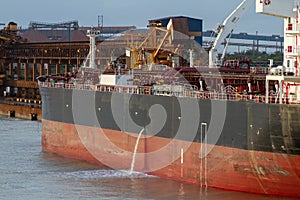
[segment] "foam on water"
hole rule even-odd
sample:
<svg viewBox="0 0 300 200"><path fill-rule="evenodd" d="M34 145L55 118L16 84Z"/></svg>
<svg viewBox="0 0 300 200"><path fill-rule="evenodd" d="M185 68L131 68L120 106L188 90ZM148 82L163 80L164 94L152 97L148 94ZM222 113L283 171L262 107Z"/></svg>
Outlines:
<svg viewBox="0 0 300 200"><path fill-rule="evenodd" d="M66 178L86 179L87 180L107 179L113 179L128 178L132 179L149 178L155 178L156 176L149 175L141 172L132 172L129 170L89 170L87 171L81 171L69 172L65 172L62 176Z"/></svg>

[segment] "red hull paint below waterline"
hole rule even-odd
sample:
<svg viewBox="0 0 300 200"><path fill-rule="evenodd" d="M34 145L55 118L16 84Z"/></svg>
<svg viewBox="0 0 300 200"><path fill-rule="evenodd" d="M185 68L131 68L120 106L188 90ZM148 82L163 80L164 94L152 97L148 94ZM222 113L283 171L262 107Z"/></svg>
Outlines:
<svg viewBox="0 0 300 200"><path fill-rule="evenodd" d="M157 137L153 137L141 138L138 145L136 160L133 170L146 172L150 174L200 185L206 184L210 187L261 194L296 197L300 197L300 156L267 152L249 151L241 149L218 146L214 146L211 152L204 158L199 158L199 152L201 148L201 144L197 143L192 143L187 150L172 162L158 170L154 167L163 162L174 154L178 154L178 150L182 146L186 145L184 141L176 141L176 145L171 146L158 157L154 158L150 153L158 151L171 142L171 139ZM115 169L130 169L134 150L137 138L137 135L132 135L119 131L82 126L46 120L43 120L42 147L44 151L56 153L65 156L85 160L91 162L104 164ZM107 144L108 139L111 144Z"/></svg>

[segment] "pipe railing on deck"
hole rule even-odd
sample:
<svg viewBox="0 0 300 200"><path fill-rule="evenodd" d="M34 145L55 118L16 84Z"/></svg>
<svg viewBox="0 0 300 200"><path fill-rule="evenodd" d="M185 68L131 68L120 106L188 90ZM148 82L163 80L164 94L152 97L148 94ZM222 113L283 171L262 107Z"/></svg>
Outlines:
<svg viewBox="0 0 300 200"><path fill-rule="evenodd" d="M257 102L266 103L266 96L264 95L251 94L227 93L222 93L207 91L185 90L181 92L176 92L156 91L150 86L130 86L102 85L75 84L57 83L45 82L41 82L38 84L42 87L75 89L84 90L91 90L105 92L113 92L131 94L151 95L162 96L170 96L192 98L200 99L221 100L240 101L240 100ZM276 95L269 95L268 100L268 104L280 104L279 97ZM292 100L286 97L282 97L282 104L300 104L300 101Z"/></svg>

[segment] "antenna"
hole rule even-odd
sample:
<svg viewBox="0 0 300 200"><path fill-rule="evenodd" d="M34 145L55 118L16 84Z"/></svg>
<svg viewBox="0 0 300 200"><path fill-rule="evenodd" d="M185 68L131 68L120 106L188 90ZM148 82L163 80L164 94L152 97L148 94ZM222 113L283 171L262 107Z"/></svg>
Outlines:
<svg viewBox="0 0 300 200"><path fill-rule="evenodd" d="M102 30L103 26L103 15L98 15L98 29Z"/></svg>

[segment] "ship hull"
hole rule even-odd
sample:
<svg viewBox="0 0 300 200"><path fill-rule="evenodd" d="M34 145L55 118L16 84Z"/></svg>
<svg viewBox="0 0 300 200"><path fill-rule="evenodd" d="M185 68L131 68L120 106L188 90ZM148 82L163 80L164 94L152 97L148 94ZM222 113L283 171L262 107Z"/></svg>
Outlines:
<svg viewBox="0 0 300 200"><path fill-rule="evenodd" d="M136 131L121 127L112 111L106 111L105 106L111 109L112 101L111 93L101 92L94 93L88 91L84 95L78 94L74 95L74 91L66 89L41 88L43 103L43 115L42 146L44 151L53 152L65 156L103 164L115 169L131 169L134 151L137 144L137 152L133 168L137 171L143 171L150 174L200 185L238 191L283 196L300 197L300 158L298 149L299 133L299 119L291 118L299 111L297 107L279 107L262 104L250 104L246 102L226 102L226 117L220 134L215 144L209 142L201 134L204 122L212 124L212 105L216 106L220 110L220 105L211 103L209 101L199 100L199 124L195 134L192 138L184 137L194 131L191 127L184 129L184 136L175 137L173 132L180 132L180 123L175 123L179 118L174 116L184 116L184 111L178 114L178 105L184 105L177 98L148 96L144 99L143 95L129 96L118 94L123 102L129 102L129 106L121 109L128 108L130 111L128 116L122 112L122 118L126 123L129 116L142 127L150 121L145 122L134 116L142 113L144 108L148 108L157 102L161 103L166 110L167 118L165 124L160 132L151 136L145 131ZM99 111L95 115L98 123L84 113L91 113L90 109L80 110L80 117L76 114L77 106L85 107L76 101L73 97L84 98L89 102L88 95L96 102L92 109ZM137 102L143 102L143 106L137 107ZM138 134L143 134L139 141ZM207 155L202 156L203 150Z"/></svg>

